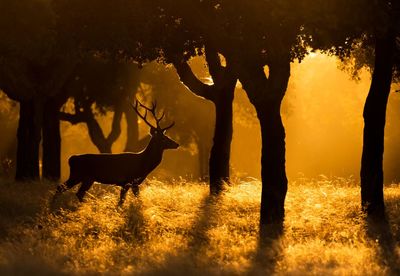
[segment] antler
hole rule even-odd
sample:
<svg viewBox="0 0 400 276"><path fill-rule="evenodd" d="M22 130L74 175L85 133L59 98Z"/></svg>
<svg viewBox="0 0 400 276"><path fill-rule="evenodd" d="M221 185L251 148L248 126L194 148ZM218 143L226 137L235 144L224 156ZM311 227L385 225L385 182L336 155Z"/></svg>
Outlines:
<svg viewBox="0 0 400 276"><path fill-rule="evenodd" d="M144 120L146 124L150 126L151 128L160 130L161 131L165 131L173 127L175 123L176 122L172 122L172 124L165 128L161 128L160 123L165 116L165 112L162 113L160 117L157 117L157 113L156 110L157 106L157 102L155 100L152 104L152 107L150 108L141 103L136 97L135 103L131 105L140 118ZM156 126L153 126L147 119L147 113L150 112L154 118L156 122ZM144 109L145 109L145 113L143 117L140 113L138 109L139 106Z"/></svg>
<svg viewBox="0 0 400 276"><path fill-rule="evenodd" d="M160 129L163 131L165 131L171 128L175 125L175 122L173 122L168 126L167 127Z"/></svg>
<svg viewBox="0 0 400 276"><path fill-rule="evenodd" d="M136 99L134 103L133 102L132 107L137 114L146 124L152 128L156 128L147 120L147 114L148 108L141 103ZM145 108L145 112L144 117L139 111L139 106L143 108Z"/></svg>

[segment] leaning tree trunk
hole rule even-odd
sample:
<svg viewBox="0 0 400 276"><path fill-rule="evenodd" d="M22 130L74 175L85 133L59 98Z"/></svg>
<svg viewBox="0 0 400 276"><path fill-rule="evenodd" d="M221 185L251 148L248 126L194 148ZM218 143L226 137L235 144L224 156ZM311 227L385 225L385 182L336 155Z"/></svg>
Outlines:
<svg viewBox="0 0 400 276"><path fill-rule="evenodd" d="M93 144L96 146L100 153L112 153L112 146L119 137L121 133L122 105L118 104L114 107L114 111L111 129L111 131L108 136L105 136L102 129L93 112L91 108L92 102L88 101L82 105L82 111L78 107L75 114L73 114L62 112L59 113L59 118L72 124L85 123L87 127L89 136Z"/></svg>
<svg viewBox="0 0 400 276"><path fill-rule="evenodd" d="M39 155L39 148L41 137L41 130L42 108L41 104L33 100L20 101L20 115L17 136L18 145L17 148L16 175L16 180L23 181L32 180L36 180L40 178Z"/></svg>
<svg viewBox="0 0 400 276"><path fill-rule="evenodd" d="M59 119L65 121L69 122L72 124L85 123L87 127L89 136L92 142L96 147L100 153L112 153L112 146L119 137L121 133L121 128L122 110L120 105L114 106L114 113L112 123L111 131L108 136L105 136L101 127L94 114L91 109L91 102L85 104L82 111L78 111L74 114L67 113L63 112L59 112Z"/></svg>
<svg viewBox="0 0 400 276"><path fill-rule="evenodd" d="M237 81L230 87L223 87L224 91L216 91L217 96L214 101L216 114L216 120L214 132L213 143L210 155L209 164L210 188L210 193L217 194L222 191L224 182L229 182L230 174L230 158L231 146L233 131L233 103L235 84Z"/></svg>
<svg viewBox="0 0 400 276"><path fill-rule="evenodd" d="M386 110L393 72L393 56L395 44L395 36L388 36L387 38L376 38L375 57L375 65L370 90L365 103L364 112L364 134L363 149L361 167L361 195L362 205L368 214L384 212L383 180L383 164L384 142L384 133L386 114Z"/></svg>
<svg viewBox="0 0 400 276"><path fill-rule="evenodd" d="M98 122L94 119L90 119L87 123L88 130L90 138L93 143L96 147L100 153L111 153L112 151L112 145L113 143L105 138L100 127L98 126Z"/></svg>
<svg viewBox="0 0 400 276"><path fill-rule="evenodd" d="M61 146L60 123L59 113L60 109L60 105L56 99L52 98L47 100L44 106L44 110L43 127L42 131L43 139L42 143L43 145L42 168L42 176L49 180L56 181L60 179L61 173Z"/></svg>

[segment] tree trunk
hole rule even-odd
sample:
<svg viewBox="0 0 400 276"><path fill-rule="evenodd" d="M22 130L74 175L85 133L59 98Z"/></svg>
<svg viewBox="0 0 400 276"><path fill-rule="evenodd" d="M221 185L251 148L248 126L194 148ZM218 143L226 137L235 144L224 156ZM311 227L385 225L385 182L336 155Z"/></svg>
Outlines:
<svg viewBox="0 0 400 276"><path fill-rule="evenodd" d="M233 130L233 102L235 85L232 87L225 87L224 91L215 91L218 96L214 102L216 113L216 121L214 131L213 144L210 155L209 164L210 188L210 192L213 194L217 194L222 191L224 182L229 182L230 172L230 155Z"/></svg>
<svg viewBox="0 0 400 276"><path fill-rule="evenodd" d="M387 103L392 79L393 69L393 56L395 44L395 36L390 36L376 39L375 56L375 65L370 90L365 103L364 112L364 132L363 149L361 167L361 199L363 208L370 214L384 212L383 179L383 164L384 142L384 133Z"/></svg>
<svg viewBox="0 0 400 276"><path fill-rule="evenodd" d="M43 145L42 168L42 175L43 177L52 181L56 181L60 179L61 171L61 147L60 124L59 114L60 108L60 104L53 98L48 99L44 106L43 131L43 140L42 145Z"/></svg>
<svg viewBox="0 0 400 276"><path fill-rule="evenodd" d="M127 139L125 148L124 152L137 152L141 150L141 148L139 148L139 133L138 116L130 106L126 106L124 112L127 124Z"/></svg>
<svg viewBox="0 0 400 276"><path fill-rule="evenodd" d="M197 138L198 153L199 171L199 177L200 181L209 181L209 149L204 142Z"/></svg>
<svg viewBox="0 0 400 276"><path fill-rule="evenodd" d="M262 152L261 165L262 187L260 219L260 225L273 224L281 224L284 219L284 204L287 191L287 182L285 163L285 130L282 121L280 110L282 101L286 92L287 87L290 76L290 59L286 52L282 52L282 55L276 56L269 64L269 77L266 76L263 65L254 60L244 64L239 69L239 78L251 102L256 108L258 118L260 122L262 139Z"/></svg>
<svg viewBox="0 0 400 276"><path fill-rule="evenodd" d="M285 132L281 117L280 110L281 100L273 101L261 107L257 108L257 112L261 127L262 143L262 157L261 161L262 169L261 173L262 179L261 211L260 216L260 221L261 225L267 224L278 223L282 222L284 218L284 204L287 191L287 181L285 165Z"/></svg>
<svg viewBox="0 0 400 276"><path fill-rule="evenodd" d="M218 194L223 188L223 183L229 181L230 173L230 154L233 128L232 123L232 105L235 87L237 82L237 76L231 70L230 66L223 67L219 55L217 51L211 47L206 46L206 59L209 71L214 83L213 85L209 85L205 84L196 77L188 64L181 61L174 63L181 80L193 93L197 95L213 102L215 106L216 114L216 122L214 130L213 145L211 150L209 162L210 190L210 194Z"/></svg>
<svg viewBox="0 0 400 276"><path fill-rule="evenodd" d="M16 180L21 181L25 181L36 180L40 178L39 157L39 148L41 137L41 126L42 108L40 103L33 100L20 101L20 113L19 124L17 134L18 145L17 148Z"/></svg>
<svg viewBox="0 0 400 276"><path fill-rule="evenodd" d="M112 151L112 145L111 141L107 140L103 133L103 132L97 120L93 117L89 118L88 117L86 122L89 134L89 136L92 142L96 147L99 151L101 153L111 153Z"/></svg>
<svg viewBox="0 0 400 276"><path fill-rule="evenodd" d="M120 135L121 131L121 125L122 111L120 106L116 106L114 112L111 131L109 135L106 137L103 132L100 125L97 121L94 115L90 110L90 112L86 111L85 114L86 118L85 121L87 125L90 138L93 143L98 149L100 153L112 153L112 146L117 139Z"/></svg>

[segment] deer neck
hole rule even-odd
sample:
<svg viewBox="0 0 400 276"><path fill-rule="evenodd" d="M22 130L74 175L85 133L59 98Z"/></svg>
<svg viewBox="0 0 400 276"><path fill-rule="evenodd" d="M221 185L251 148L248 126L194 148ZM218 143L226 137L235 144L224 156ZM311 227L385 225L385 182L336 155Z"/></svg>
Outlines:
<svg viewBox="0 0 400 276"><path fill-rule="evenodd" d="M161 162L163 153L164 152L164 148L159 144L154 141L154 139L151 139L148 145L144 151L144 155L147 160L148 158L148 162L154 164L154 166L158 166Z"/></svg>

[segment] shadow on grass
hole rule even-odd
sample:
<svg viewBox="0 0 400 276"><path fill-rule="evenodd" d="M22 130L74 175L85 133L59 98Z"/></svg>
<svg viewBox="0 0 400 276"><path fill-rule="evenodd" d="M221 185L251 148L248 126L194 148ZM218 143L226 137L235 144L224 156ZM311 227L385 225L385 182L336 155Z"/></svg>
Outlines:
<svg viewBox="0 0 400 276"><path fill-rule="evenodd" d="M134 203L130 203L126 211L126 221L116 232L116 237L121 238L124 242L132 244L133 243L141 245L146 242L147 238L147 228L145 218L143 214L143 209L141 201L137 198Z"/></svg>
<svg viewBox="0 0 400 276"><path fill-rule="evenodd" d="M66 211L65 210L73 212L77 211L79 207L79 203L75 195L69 192L66 192L60 195L55 195L55 191L49 200L48 207L49 205L49 212L53 214L58 215L62 214L62 211Z"/></svg>
<svg viewBox="0 0 400 276"><path fill-rule="evenodd" d="M377 260L382 266L387 267L388 271L388 275L400 275L400 266L399 257L396 251L396 242L393 236L389 222L385 213L379 215L371 215L366 218L367 235L370 239L378 244L378 251L376 252L376 256Z"/></svg>
<svg viewBox="0 0 400 276"><path fill-rule="evenodd" d="M170 255L166 256L165 260L162 265L157 265L151 269L139 273L139 275L221 275L229 275L222 270L216 271L212 271L213 268L217 267L206 253L207 249L210 244L210 237L208 231L217 225L217 221L219 213L219 207L223 195L207 195L201 201L198 214L197 219L188 230L187 236L188 242L186 246L177 245L178 249L176 252Z"/></svg>
<svg viewBox="0 0 400 276"><path fill-rule="evenodd" d="M284 230L283 221L282 223L262 225L260 227L256 250L254 256L253 261L248 271L247 275L270 275L275 273L276 264L283 258L282 239L283 234Z"/></svg>
<svg viewBox="0 0 400 276"><path fill-rule="evenodd" d="M50 195L49 192L49 188L54 183L46 182L19 182L0 180L0 188L2 192L0 194L0 240L5 238L18 227L30 226L35 224L36 217L46 209L47 202Z"/></svg>
<svg viewBox="0 0 400 276"><path fill-rule="evenodd" d="M61 214L65 211L75 212L82 206L89 203L91 201L95 201L100 199L104 195L108 193L116 193L116 186L102 186L96 183L91 190L87 191L84 198L83 197L83 202L80 202L76 194L79 189L81 184L68 190L61 193L56 193L56 187L49 192L51 196L48 201L48 205L50 213L57 215ZM116 201L114 206L118 206Z"/></svg>
<svg viewBox="0 0 400 276"><path fill-rule="evenodd" d="M198 219L191 228L191 237L189 237L188 250L194 254L198 254L202 249L209 245L210 240L209 236L207 232L215 225L219 213L218 204L221 200L223 195L207 195L202 201L201 205L199 210Z"/></svg>

